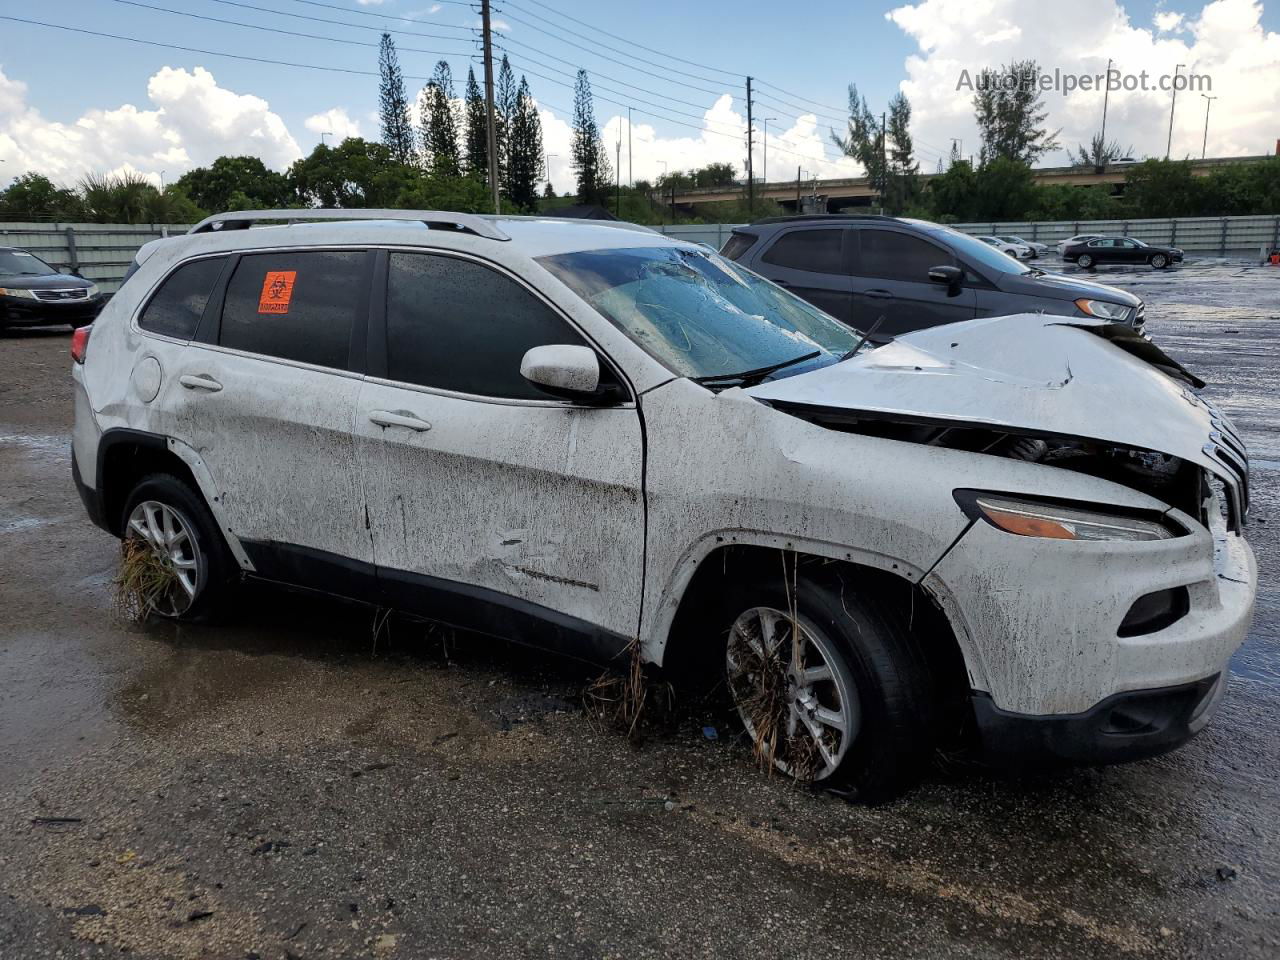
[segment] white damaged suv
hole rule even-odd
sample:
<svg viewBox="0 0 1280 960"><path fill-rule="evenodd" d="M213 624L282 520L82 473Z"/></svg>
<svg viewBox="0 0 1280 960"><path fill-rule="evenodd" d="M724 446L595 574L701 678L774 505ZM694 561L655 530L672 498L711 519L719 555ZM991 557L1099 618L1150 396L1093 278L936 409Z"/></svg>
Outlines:
<svg viewBox="0 0 1280 960"><path fill-rule="evenodd" d="M1225 687L1229 659L1249 630L1257 567L1244 537L1249 466L1237 430L1195 391L1202 384L1130 328L1093 319L1030 315L981 319L922 330L878 347L815 308L709 250L628 225L422 212L318 210L224 214L143 248L124 287L75 343L74 477L91 518L115 536L142 539L172 568L173 585L156 612L194 618L215 610L237 578L255 577L367 600L460 627L606 661L635 645L645 662L718 676L755 742L783 772L885 798L908 786L937 747L966 747L994 761L1104 763L1155 755L1185 742L1207 724Z"/></svg>

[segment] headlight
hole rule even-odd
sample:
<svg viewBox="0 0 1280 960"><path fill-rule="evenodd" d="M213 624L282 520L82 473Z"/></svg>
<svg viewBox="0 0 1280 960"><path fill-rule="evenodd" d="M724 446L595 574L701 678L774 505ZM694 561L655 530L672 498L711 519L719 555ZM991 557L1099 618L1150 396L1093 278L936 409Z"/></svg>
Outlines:
<svg viewBox="0 0 1280 960"><path fill-rule="evenodd" d="M87 298L93 298L99 295L99 287L95 284L90 284L87 293Z"/></svg>
<svg viewBox="0 0 1280 960"><path fill-rule="evenodd" d="M1075 300L1075 305L1086 315L1117 322L1124 322L1128 320L1132 311L1130 307L1108 302L1083 298Z"/></svg>
<svg viewBox="0 0 1280 960"><path fill-rule="evenodd" d="M967 498L970 516L977 514L999 529L1018 535L1042 538L1087 541L1146 541L1170 539L1176 536L1176 532L1160 522L1089 510L977 493Z"/></svg>
<svg viewBox="0 0 1280 960"><path fill-rule="evenodd" d="M34 294L30 289L18 288L6 288L0 287L0 296L6 296L29 299L36 299Z"/></svg>

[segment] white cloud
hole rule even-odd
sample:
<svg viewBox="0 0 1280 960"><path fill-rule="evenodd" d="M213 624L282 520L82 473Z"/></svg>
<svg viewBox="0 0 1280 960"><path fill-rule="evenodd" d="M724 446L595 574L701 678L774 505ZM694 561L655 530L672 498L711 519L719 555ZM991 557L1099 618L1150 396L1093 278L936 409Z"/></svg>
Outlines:
<svg viewBox="0 0 1280 960"><path fill-rule="evenodd" d="M1068 4L1040 4L1032 12L1021 0L924 0L891 11L885 16L918 42L919 52L906 60L908 79L900 85L914 105L913 132L944 153L951 137L963 139L963 153L976 152L978 144L970 92L955 90L962 69L975 76L981 68L1034 57L1043 68L1077 74L1102 75L1109 57L1123 74L1136 75L1145 69L1152 79L1173 74L1177 64L1187 65L1184 71L1209 76L1215 97L1207 148L1209 156L1269 153L1274 143L1274 120L1280 113L1280 34L1265 31L1261 25L1262 5L1258 0L1215 0L1179 22L1183 32L1175 36L1135 26L1117 0L1075 0ZM1169 91L1113 91L1109 97L1107 132L1124 146L1134 145L1136 155L1164 156L1171 95ZM1063 128L1059 138L1065 149L1087 142L1100 126L1103 95L1099 91L1044 94L1050 129ZM1178 97L1171 153L1175 156L1199 155L1204 122L1204 103L1195 91L1185 91ZM1174 22L1161 12L1155 23L1163 32ZM1060 152L1045 158L1042 163L1062 163L1066 155Z"/></svg>
<svg viewBox="0 0 1280 960"><path fill-rule="evenodd" d="M1175 32L1181 30L1185 18L1183 14L1170 11L1158 11L1154 17L1154 23L1158 32Z"/></svg>
<svg viewBox="0 0 1280 960"><path fill-rule="evenodd" d="M305 128L318 135L323 133L332 134L333 138L329 143L336 144L347 138L361 136L359 123L350 117L345 108L336 107L309 117L304 121Z"/></svg>
<svg viewBox="0 0 1280 960"><path fill-rule="evenodd" d="M157 180L162 170L170 182L190 167L208 163L223 153L260 156L267 165L282 169L302 154L281 118L270 110L266 100L220 88L211 72L198 67L191 71L164 67L149 79L147 90L152 110L126 103L113 109L90 108L72 122L51 121L26 102L26 85L0 73L0 152L5 180L33 170L69 184L88 173L134 171Z"/></svg>
<svg viewBox="0 0 1280 960"><path fill-rule="evenodd" d="M653 181L665 172L683 171L722 161L733 165L738 178L745 177L745 117L733 108L733 96L726 92L704 113L701 130L691 130L686 136L659 136L654 125L634 116L629 141L633 154L629 159L626 115L610 115L601 125L601 135L612 165L618 162L618 143L621 138L621 178ZM807 176L833 177L856 176L861 169L848 158L828 156L835 152L824 148L828 128L819 126L813 114L799 117L789 129L769 129L767 158L761 129L757 131L754 163L756 177L764 176L767 162L769 181L793 180L798 165ZM569 121L544 106L539 110L552 185L559 194L572 190L575 182L571 164L572 129Z"/></svg>
<svg viewBox="0 0 1280 960"><path fill-rule="evenodd" d="M385 2L385 0L357 0L357 4L361 6L378 6Z"/></svg>

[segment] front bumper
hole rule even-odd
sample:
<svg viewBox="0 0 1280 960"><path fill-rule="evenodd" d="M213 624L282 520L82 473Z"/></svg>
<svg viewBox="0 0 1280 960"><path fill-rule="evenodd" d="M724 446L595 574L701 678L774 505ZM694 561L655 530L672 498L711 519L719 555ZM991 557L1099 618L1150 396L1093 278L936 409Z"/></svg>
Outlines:
<svg viewBox="0 0 1280 960"><path fill-rule="evenodd" d="M67 324L87 324L97 317L105 303L105 298L100 295L83 301L40 301L14 297L0 297L0 325L11 326L33 326Z"/></svg>
<svg viewBox="0 0 1280 960"><path fill-rule="evenodd" d="M996 767L1115 764L1148 758L1176 749L1202 731L1216 712L1227 684L1225 671L1188 684L1116 694L1077 714L1036 716L1000 710L986 693L970 696L983 760Z"/></svg>

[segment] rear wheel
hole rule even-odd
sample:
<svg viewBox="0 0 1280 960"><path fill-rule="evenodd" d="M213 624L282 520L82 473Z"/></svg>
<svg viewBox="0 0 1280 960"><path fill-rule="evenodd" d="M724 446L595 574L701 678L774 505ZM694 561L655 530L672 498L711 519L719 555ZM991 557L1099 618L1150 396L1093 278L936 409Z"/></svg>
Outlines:
<svg viewBox="0 0 1280 960"><path fill-rule="evenodd" d="M914 640L892 612L860 597L837 576L798 580L794 599L782 584L762 583L741 589L727 605L724 667L728 693L761 764L813 785L853 787L859 800L874 802L894 797L915 782L931 755L933 725L929 678Z"/></svg>
<svg viewBox="0 0 1280 960"><path fill-rule="evenodd" d="M1150 259L1150 265L1156 269L1164 269L1168 264L1168 257L1163 254L1155 254Z"/></svg>
<svg viewBox="0 0 1280 960"><path fill-rule="evenodd" d="M123 512L121 527L123 539L141 545L157 563L154 567L156 588L147 595L147 611L166 618L188 620L201 619L213 611L228 585L232 564L214 521L202 499L183 482L168 474L153 474L143 479L129 496Z"/></svg>
<svg viewBox="0 0 1280 960"><path fill-rule="evenodd" d="M1094 265L1094 258L1088 254L1081 254L1078 259L1077 262L1080 267L1086 269L1091 269Z"/></svg>

